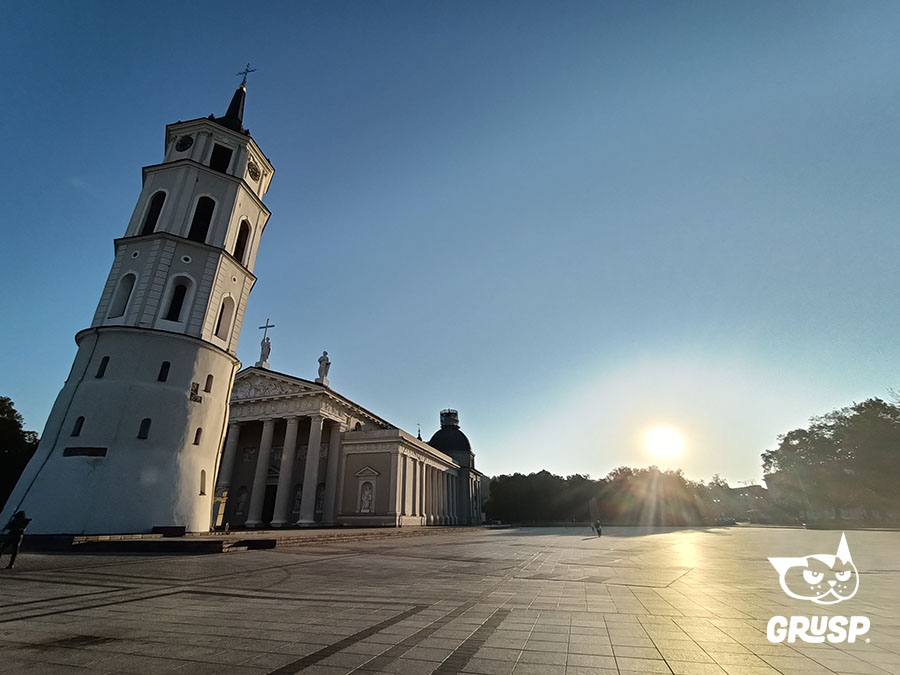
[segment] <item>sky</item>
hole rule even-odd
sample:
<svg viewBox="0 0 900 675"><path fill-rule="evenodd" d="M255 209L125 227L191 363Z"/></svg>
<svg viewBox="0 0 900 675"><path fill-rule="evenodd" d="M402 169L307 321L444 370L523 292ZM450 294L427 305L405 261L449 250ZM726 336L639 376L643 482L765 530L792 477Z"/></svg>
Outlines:
<svg viewBox="0 0 900 675"><path fill-rule="evenodd" d="M455 407L485 474L547 471L601 477L619 465L682 468L690 479L760 480L760 454L810 417L900 387L898 244L900 115L900 4L888 2L673 2L386 1L127 3L5 2L0 27L6 160L0 167L2 218L0 394L12 397L28 428L40 431L75 355L74 333L89 325L113 259L113 239L123 234L141 189L141 167L162 161L165 124L224 112L246 62L251 63L244 123L277 169L265 203L273 213L263 237L238 355L246 366L258 360L262 323L272 319L271 369L314 380L321 350L329 350L331 387L398 426L427 438L439 427L438 411ZM660 424L676 429L685 443L681 456L667 461L648 454L643 435Z"/></svg>

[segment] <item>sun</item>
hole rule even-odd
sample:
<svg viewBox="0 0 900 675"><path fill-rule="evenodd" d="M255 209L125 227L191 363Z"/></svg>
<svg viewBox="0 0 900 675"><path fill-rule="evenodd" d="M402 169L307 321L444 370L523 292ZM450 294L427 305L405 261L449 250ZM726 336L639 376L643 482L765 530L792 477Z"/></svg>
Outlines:
<svg viewBox="0 0 900 675"><path fill-rule="evenodd" d="M670 427L662 426L657 426L648 431L645 437L645 446L648 452L654 456L661 459L671 459L680 456L684 448L684 440L681 434L676 430Z"/></svg>

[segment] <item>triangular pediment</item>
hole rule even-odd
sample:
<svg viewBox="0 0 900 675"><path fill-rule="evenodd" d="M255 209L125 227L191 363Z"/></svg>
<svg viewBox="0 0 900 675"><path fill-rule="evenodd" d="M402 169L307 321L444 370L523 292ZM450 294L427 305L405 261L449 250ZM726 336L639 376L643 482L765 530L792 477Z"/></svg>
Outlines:
<svg viewBox="0 0 900 675"><path fill-rule="evenodd" d="M369 466L365 466L364 468L359 471L355 473L355 476L361 478L373 478L379 476L380 474L379 472Z"/></svg>
<svg viewBox="0 0 900 675"><path fill-rule="evenodd" d="M273 373L265 373L256 368L238 373L235 379L231 397L231 402L240 402L250 400L266 399L293 396L321 391L321 387L314 384L305 384L293 378L286 377Z"/></svg>

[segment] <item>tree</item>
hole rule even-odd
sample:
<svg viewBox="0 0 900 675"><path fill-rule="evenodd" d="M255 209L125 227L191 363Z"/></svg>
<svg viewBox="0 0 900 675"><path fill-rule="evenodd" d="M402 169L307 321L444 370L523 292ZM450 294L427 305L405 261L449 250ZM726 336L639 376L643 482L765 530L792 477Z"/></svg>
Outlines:
<svg viewBox="0 0 900 675"><path fill-rule="evenodd" d="M897 487L900 477L897 470L897 453L900 448L900 406L874 398L809 419L808 429L796 429L778 437L778 448L762 453L764 471L767 475L767 485L776 486L783 507L800 508L810 518L823 515L841 516L841 511L847 509L862 511L868 519L885 517L900 510Z"/></svg>
<svg viewBox="0 0 900 675"><path fill-rule="evenodd" d="M20 413L15 409L13 401L7 397L0 397L0 504L4 504L38 445L38 437L36 432L27 431L23 430L23 419Z"/></svg>

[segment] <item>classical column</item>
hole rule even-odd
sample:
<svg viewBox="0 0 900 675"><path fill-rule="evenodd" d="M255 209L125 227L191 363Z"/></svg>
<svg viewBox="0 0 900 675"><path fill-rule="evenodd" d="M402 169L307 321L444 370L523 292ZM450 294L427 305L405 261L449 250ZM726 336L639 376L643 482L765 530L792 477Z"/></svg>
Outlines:
<svg viewBox="0 0 900 675"><path fill-rule="evenodd" d="M418 514L422 520L422 524L427 524L425 509L425 480L424 476L425 472L425 467L424 460L420 460L418 463L418 484L419 488L418 493Z"/></svg>
<svg viewBox="0 0 900 675"><path fill-rule="evenodd" d="M311 415L310 420L310 430L308 441L302 494L300 516L297 523L307 525L315 523L315 506L322 431L323 419L322 415Z"/></svg>
<svg viewBox="0 0 900 675"><path fill-rule="evenodd" d="M339 422L331 421L330 426L330 432L326 470L326 480L323 522L327 524L334 524L336 520L336 506L339 465L339 459L341 440L341 430Z"/></svg>
<svg viewBox="0 0 900 675"><path fill-rule="evenodd" d="M230 486L233 470L234 463L239 442L240 428L240 423L232 421L229 425L225 447L222 455L217 482L217 489L226 489Z"/></svg>
<svg viewBox="0 0 900 675"><path fill-rule="evenodd" d="M212 523L214 528L223 526L225 508L228 497L228 489L230 485L239 441L240 429L240 423L232 422L229 426L224 449L219 467L214 498Z"/></svg>
<svg viewBox="0 0 900 675"><path fill-rule="evenodd" d="M431 488L431 467L426 463L425 468L425 525L434 525L434 510L431 503L434 493L434 492Z"/></svg>
<svg viewBox="0 0 900 675"><path fill-rule="evenodd" d="M459 525L459 475L454 475L452 479L452 484L453 488L452 492L453 496L453 507L454 525Z"/></svg>
<svg viewBox="0 0 900 675"><path fill-rule="evenodd" d="M448 525L448 516L449 512L447 499L448 500L447 482L446 480L447 476L446 472L442 470L439 474L441 499L441 525Z"/></svg>
<svg viewBox="0 0 900 675"><path fill-rule="evenodd" d="M279 473L274 514L272 525L278 527L290 524L290 509L293 498L293 472L296 453L296 445L299 419L294 416L287 419L285 436Z"/></svg>
<svg viewBox="0 0 900 675"><path fill-rule="evenodd" d="M428 525L438 525L437 504L437 482L435 479L437 472L433 466L428 466L428 493L430 497L428 501Z"/></svg>
<svg viewBox="0 0 900 675"><path fill-rule="evenodd" d="M265 419L263 425L263 429L253 481L247 520L244 524L248 527L257 527L262 524L261 520L270 458L275 420L271 419Z"/></svg>
<svg viewBox="0 0 900 675"><path fill-rule="evenodd" d="M408 459L406 455L402 455L400 465L399 472L400 486L399 484L400 496L400 505L399 514L403 516L407 515L408 504L407 493L406 489L408 476L407 475L407 469Z"/></svg>
<svg viewBox="0 0 900 675"><path fill-rule="evenodd" d="M388 514L396 517L398 513L398 504L399 462L399 452L391 455L390 473Z"/></svg>
<svg viewBox="0 0 900 675"><path fill-rule="evenodd" d="M441 469L436 469L435 472L436 512L436 524L440 525L444 525L443 504L442 473Z"/></svg>
<svg viewBox="0 0 900 675"><path fill-rule="evenodd" d="M410 465L411 469L410 480L410 515L414 516L418 516L418 460L411 458Z"/></svg>

